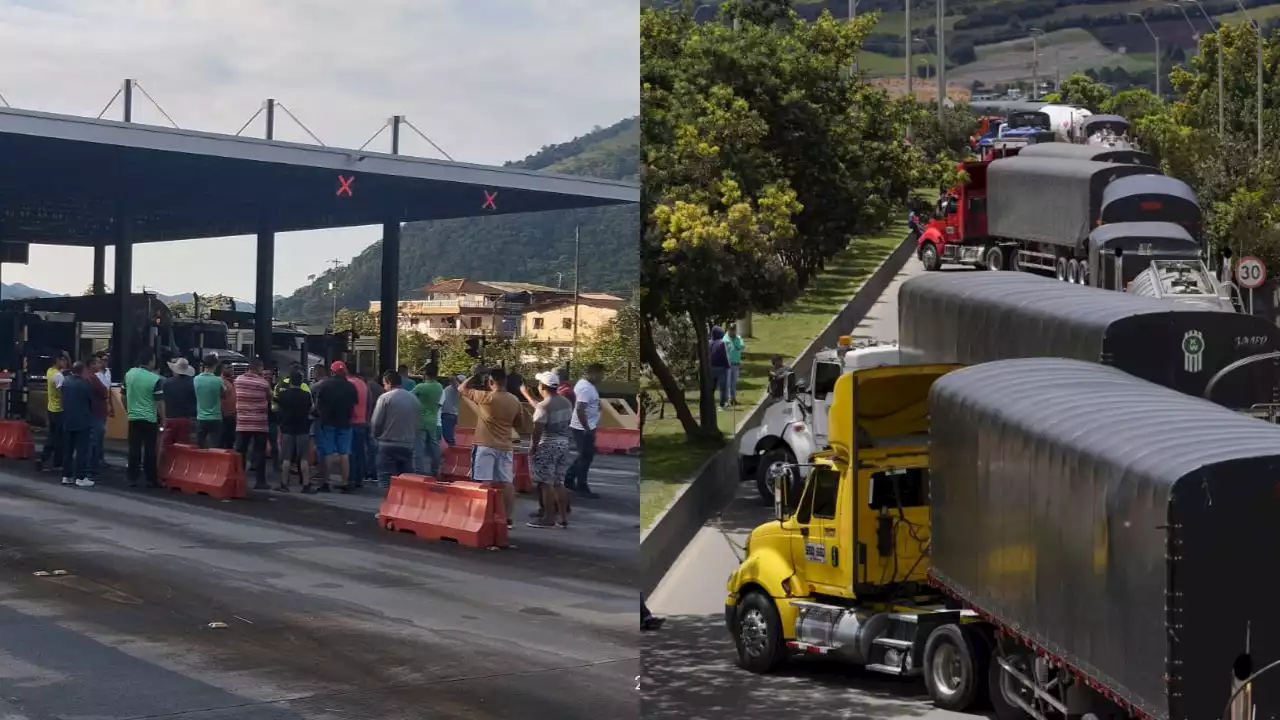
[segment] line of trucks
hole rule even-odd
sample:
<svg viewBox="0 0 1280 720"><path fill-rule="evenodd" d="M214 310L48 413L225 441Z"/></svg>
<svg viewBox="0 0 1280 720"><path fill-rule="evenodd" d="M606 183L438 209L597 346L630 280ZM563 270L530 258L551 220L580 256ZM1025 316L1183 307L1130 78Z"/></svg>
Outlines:
<svg viewBox="0 0 1280 720"><path fill-rule="evenodd" d="M824 441L799 461L772 466L775 518L750 532L745 558L728 579L725 618L743 668L768 673L798 655L822 656L898 677L922 677L934 705L957 712L989 706L999 720L1136 718L1205 720L1229 714L1238 720L1275 714L1280 684L1253 683L1251 674L1280 658L1280 615L1248 590L1264 585L1280 558L1280 426L1258 418L1280 405L1280 328L1261 318L1016 273L926 273L904 282L899 292L899 345L837 348L834 361L807 389L828 399ZM784 405L804 388L789 382Z"/></svg>

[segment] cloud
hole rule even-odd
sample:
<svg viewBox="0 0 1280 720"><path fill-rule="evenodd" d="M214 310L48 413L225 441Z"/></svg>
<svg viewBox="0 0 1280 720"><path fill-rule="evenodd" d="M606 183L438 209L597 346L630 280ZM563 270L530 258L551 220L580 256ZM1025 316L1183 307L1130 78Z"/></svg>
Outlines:
<svg viewBox="0 0 1280 720"><path fill-rule="evenodd" d="M234 134L268 98L275 97L327 145L359 147L393 114L402 114L457 159L496 165L639 112L638 7L634 0L221 0L0 0L0 65L15 70L0 75L0 92L16 107L96 117L126 77L133 77L181 127ZM253 296L252 273L233 272L237 255L252 262L253 239L191 241L137 248L134 281L174 293L192 290ZM280 235L275 292L289 292L333 258L349 259L379 237L377 228ZM34 248L30 267L5 266L4 279L62 292L79 292L91 277L91 250ZM276 119L276 138L310 143L307 133L281 112ZM139 123L168 124L143 95L135 94L133 118ZM425 141L406 129L400 147L406 154L437 156ZM261 115L244 133L262 134ZM370 147L385 149L390 140L385 132ZM105 116L120 118L119 98Z"/></svg>

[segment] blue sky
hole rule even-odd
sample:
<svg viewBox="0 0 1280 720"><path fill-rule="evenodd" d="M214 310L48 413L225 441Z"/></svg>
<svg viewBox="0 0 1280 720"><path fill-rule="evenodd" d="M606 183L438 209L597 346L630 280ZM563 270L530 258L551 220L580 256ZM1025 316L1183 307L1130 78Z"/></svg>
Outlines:
<svg viewBox="0 0 1280 720"><path fill-rule="evenodd" d="M403 114L459 161L500 164L638 113L639 42L637 0L52 0L0 0L0 91L13 107L95 117L127 76L136 80L182 128L234 134L268 97L276 97L329 146L359 147L393 114ZM134 283L171 294L191 291L253 297L253 274L235 271L247 256L252 263L254 240L246 237L142 245L135 249ZM275 290L287 295L335 258L346 262L380 237L376 227L278 235ZM63 293L79 293L92 279L92 250L33 246L29 266L5 265L2 279ZM142 96L135 96L134 121L160 125L168 123ZM403 153L439 157L426 142L409 131L401 135ZM305 132L278 115L276 137L283 140L311 142ZM107 117L120 117L118 101ZM260 130L261 117L245 134Z"/></svg>

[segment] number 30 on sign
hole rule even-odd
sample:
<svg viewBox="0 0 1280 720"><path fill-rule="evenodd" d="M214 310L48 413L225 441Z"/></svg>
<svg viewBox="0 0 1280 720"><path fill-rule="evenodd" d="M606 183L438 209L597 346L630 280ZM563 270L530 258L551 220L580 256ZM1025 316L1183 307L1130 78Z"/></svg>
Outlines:
<svg viewBox="0 0 1280 720"><path fill-rule="evenodd" d="M1258 258L1251 256L1246 256L1240 260L1237 268L1236 277L1238 283L1242 288L1251 290L1260 288L1266 279L1266 269L1264 263Z"/></svg>

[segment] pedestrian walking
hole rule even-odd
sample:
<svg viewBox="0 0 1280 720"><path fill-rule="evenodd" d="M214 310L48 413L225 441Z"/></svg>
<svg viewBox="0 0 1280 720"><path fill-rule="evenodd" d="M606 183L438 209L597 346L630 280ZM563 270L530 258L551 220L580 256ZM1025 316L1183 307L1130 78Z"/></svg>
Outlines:
<svg viewBox="0 0 1280 720"><path fill-rule="evenodd" d="M358 376L348 374L344 377L356 392L356 403L351 412L351 443L349 477L348 483L353 490L362 487L366 472L366 465L375 464L375 459L371 456L366 459L369 434L367 424L370 414L368 384Z"/></svg>
<svg viewBox="0 0 1280 720"><path fill-rule="evenodd" d="M171 375L164 383L166 417L161 436L161 455L175 443L190 444L195 420L198 413L198 405L194 383L195 371L184 356L168 362Z"/></svg>
<svg viewBox="0 0 1280 720"><path fill-rule="evenodd" d="M576 406L576 399L573 389L573 384L570 379L570 374L567 368L562 367L556 370L559 383L557 389L557 393L564 397L570 402L571 406Z"/></svg>
<svg viewBox="0 0 1280 720"><path fill-rule="evenodd" d="M343 492L351 492L349 458L352 440L351 420L353 411L357 403L356 389L346 378L346 365L340 361L335 361L330 367L333 376L321 383L315 391L316 410L319 422L318 452L323 458L323 479L318 488L319 492L328 492L331 479L336 472L342 483L337 487ZM303 490L308 493L317 491L309 486Z"/></svg>
<svg viewBox="0 0 1280 720"><path fill-rule="evenodd" d="M220 436L222 449L234 449L236 441L237 404L237 397L234 384L234 375L230 363L222 363L220 374L224 389L222 397L222 426Z"/></svg>
<svg viewBox="0 0 1280 720"><path fill-rule="evenodd" d="M441 437L451 448L457 445L455 433L458 421L458 411L460 398L459 385L465 380L465 376L457 375L444 378L440 407L440 425Z"/></svg>
<svg viewBox="0 0 1280 720"><path fill-rule="evenodd" d="M109 386L102 382L101 364L104 357L100 354L90 358L85 376L92 386L92 423L90 435L90 445L88 479L96 480L102 467L104 467L104 452L105 431L108 418L114 416L114 407L111 401Z"/></svg>
<svg viewBox="0 0 1280 720"><path fill-rule="evenodd" d="M563 485L572 459L572 444L570 426L574 408L567 399L557 393L559 378L555 372L543 372L536 376L541 399L535 404L530 452L530 470L538 489L543 511L542 516L527 523L530 528L568 528L567 508L569 499Z"/></svg>
<svg viewBox="0 0 1280 720"><path fill-rule="evenodd" d="M226 388L220 376L221 367L215 355L209 354L203 359L202 372L193 379L193 389L195 393L197 406L196 419L197 444L203 449L222 446L223 405Z"/></svg>
<svg viewBox="0 0 1280 720"><path fill-rule="evenodd" d="M278 489L288 492L290 472L294 470L298 471L299 487L306 487L310 477L309 456L312 443L311 433L313 400L299 368L283 381L277 398L281 436L281 479Z"/></svg>
<svg viewBox="0 0 1280 720"><path fill-rule="evenodd" d="M715 389L719 394L718 406L722 410L727 409L729 392L728 387L728 381L730 365L724 331L718 326L714 326L711 332L711 340L709 345L710 363Z"/></svg>
<svg viewBox="0 0 1280 720"><path fill-rule="evenodd" d="M370 425L372 434L376 438L377 450L376 462L379 486L385 489L389 488L392 476L411 473L414 469L414 454L418 441L421 423L422 407L418 398L412 393L403 389L400 374L387 370L382 379L384 391L376 402Z"/></svg>
<svg viewBox="0 0 1280 720"><path fill-rule="evenodd" d="M107 411L107 418L113 418L115 414L115 403L110 392L113 380L109 364L109 352L103 351L95 356L96 378L107 391L106 407ZM104 418L101 428L95 428L94 453L91 459L93 474L97 475L100 469L105 467L105 429L106 421Z"/></svg>
<svg viewBox="0 0 1280 720"><path fill-rule="evenodd" d="M726 381L729 397L729 405L737 406L737 399L736 394L741 372L742 354L745 347L745 341L738 333L736 322L728 325L728 331L724 341L729 367Z"/></svg>
<svg viewBox="0 0 1280 720"><path fill-rule="evenodd" d="M236 411L235 421L236 441L235 449L245 460L245 467L252 467L255 479L254 490L269 490L266 480L266 450L269 427L268 415L271 396L271 387L264 375L264 363L259 357L250 360L248 372L235 379Z"/></svg>
<svg viewBox="0 0 1280 720"><path fill-rule="evenodd" d="M427 365L423 381L415 385L411 391L421 405L420 422L417 441L415 445L415 467L420 474L436 478L440 471L441 459L439 422L441 414L441 405L444 389L437 379L437 371L435 365Z"/></svg>
<svg viewBox="0 0 1280 720"><path fill-rule="evenodd" d="M327 493L329 477L324 473L328 465L328 460L324 454L327 449L321 441L321 425L315 404L319 395L319 391L323 384L330 379L329 366L319 363L311 368L310 391L313 403L312 420L312 443L316 450L317 458L316 466L313 470L315 483ZM308 487L304 487L304 492L308 491ZM314 486L311 491L315 490Z"/></svg>
<svg viewBox="0 0 1280 720"><path fill-rule="evenodd" d="M475 388L481 379L479 374L472 375L460 393L478 406L479 420L472 449L470 478L475 481L492 485L501 491L508 527L512 527L515 501L512 434L522 412L520 401L506 390L506 373L498 367L488 371L485 391Z"/></svg>
<svg viewBox="0 0 1280 720"><path fill-rule="evenodd" d="M407 365L401 364L398 369L398 374L400 378L401 387L411 392L417 383L409 376L409 369Z"/></svg>
<svg viewBox="0 0 1280 720"><path fill-rule="evenodd" d="M95 483L89 478L90 462L92 450L93 404L94 386L87 377L89 373L84 362L76 362L64 380L61 389L63 408L62 424L65 447L62 475L62 485L67 486L92 487Z"/></svg>
<svg viewBox="0 0 1280 720"><path fill-rule="evenodd" d="M48 433L41 453L36 462L37 470L42 471L47 464L54 468L60 468L63 463L63 405L61 389L66 379L66 371L70 364L70 357L64 350L55 355L53 364L46 372L46 416Z"/></svg>
<svg viewBox="0 0 1280 720"><path fill-rule="evenodd" d="M577 454L565 478L565 486L583 497L590 498L599 497L589 487L588 476L596 451L596 432L600 417L600 397L596 386L603 378L603 366L595 362L585 369L584 377L575 384L574 391L576 399L575 409L570 425L575 441Z"/></svg>
<svg viewBox="0 0 1280 720"><path fill-rule="evenodd" d="M150 351L143 351L137 364L125 374L122 393L127 412L128 428L128 457L126 473L130 487L138 487L141 476L148 488L159 487L157 460L157 451L159 427L164 424L163 381L155 371L155 357Z"/></svg>

